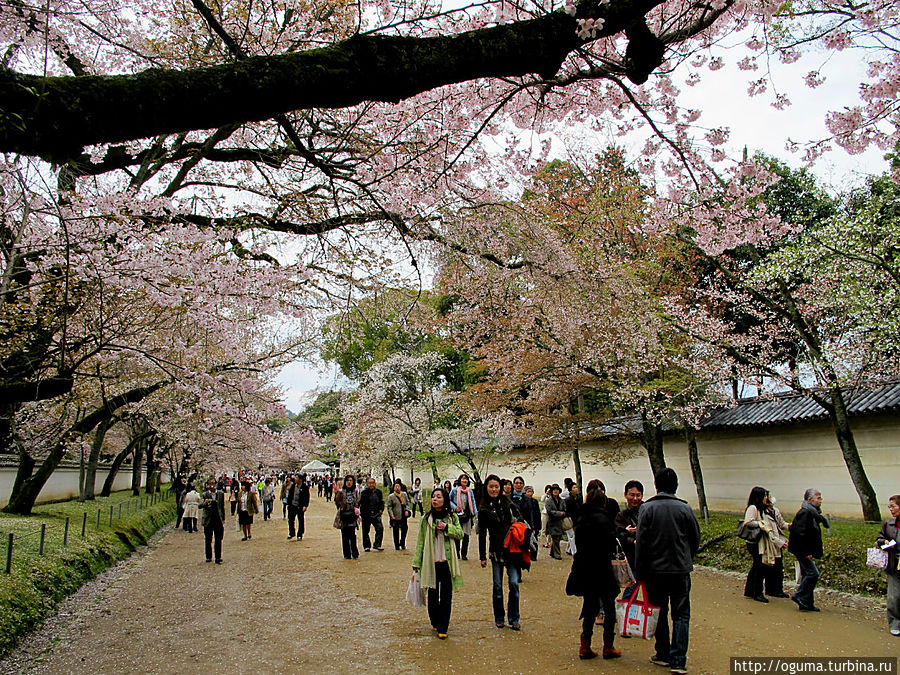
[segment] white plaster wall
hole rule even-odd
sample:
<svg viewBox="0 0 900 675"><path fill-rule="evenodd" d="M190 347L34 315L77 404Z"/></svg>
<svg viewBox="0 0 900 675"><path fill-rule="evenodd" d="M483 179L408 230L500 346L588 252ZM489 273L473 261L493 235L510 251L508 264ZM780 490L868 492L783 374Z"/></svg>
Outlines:
<svg viewBox="0 0 900 675"><path fill-rule="evenodd" d="M37 503L74 498L78 496L78 485L79 469L62 467L52 473L47 482L41 491ZM16 467L0 467L0 508L8 502L16 474ZM113 490L123 490L131 487L131 469L130 464L118 472L113 485ZM101 489L108 475L108 468L98 468L95 485L97 493ZM146 480L146 471L142 476L142 487ZM164 482L167 476L163 476Z"/></svg>
<svg viewBox="0 0 900 675"><path fill-rule="evenodd" d="M823 512L842 517L861 519L861 506L830 424L825 423L757 429L698 433L698 449L709 506L712 510L743 511L751 488L760 485L770 490L788 519L798 509L806 488L815 488L823 492ZM887 502L891 495L900 493L900 421L895 417L869 417L853 421L853 430L864 466L881 504L883 517L888 517ZM624 451L631 456L609 467L599 459L609 446L602 443L585 444L581 451L584 483L596 477L603 481L609 494L621 501L625 482L634 478L643 482L647 496L655 493L649 462L643 449L635 441ZM574 465L570 457L557 455L561 460L533 463L534 450L513 452L481 475L493 472L510 479L519 474L540 493L548 482L562 484L565 477L575 478ZM679 436L667 436L664 442L666 461L679 475L679 495L697 508L696 488L691 473L686 444ZM425 485L432 486L431 472L416 471ZM460 473L456 468L443 470L441 479L454 478ZM404 470L400 475L407 479L410 471Z"/></svg>

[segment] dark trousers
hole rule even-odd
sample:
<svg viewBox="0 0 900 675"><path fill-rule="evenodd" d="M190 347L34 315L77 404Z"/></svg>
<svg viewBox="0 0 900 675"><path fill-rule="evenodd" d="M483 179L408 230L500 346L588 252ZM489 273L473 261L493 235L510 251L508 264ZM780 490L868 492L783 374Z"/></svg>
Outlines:
<svg viewBox="0 0 900 675"><path fill-rule="evenodd" d="M288 515L289 537L294 537L296 532L297 537L302 538L305 531L305 518L304 513L301 507L295 507L291 505L288 505ZM297 520L297 526L295 531L295 517Z"/></svg>
<svg viewBox="0 0 900 675"><path fill-rule="evenodd" d="M604 643L612 644L614 640L616 631L616 621L615 595L601 597L595 596L584 596L581 616L582 622L582 629L581 638L592 638L596 618L602 605L604 614L603 633Z"/></svg>
<svg viewBox="0 0 900 675"><path fill-rule="evenodd" d="M191 533L197 532L197 518L184 518L183 521L184 528L186 532Z"/></svg>
<svg viewBox="0 0 900 675"><path fill-rule="evenodd" d="M416 509L418 508L420 515L424 515L423 503L419 502L413 502L411 506L411 514L414 518L416 514Z"/></svg>
<svg viewBox="0 0 900 675"><path fill-rule="evenodd" d="M432 626L440 633L447 633L451 614L453 589L448 561L435 562L436 588L427 590L427 603L429 618Z"/></svg>
<svg viewBox="0 0 900 675"><path fill-rule="evenodd" d="M230 506L231 514L231 515L235 517L236 509L238 502L236 501L232 501L231 503L230 501L231 508Z"/></svg>
<svg viewBox="0 0 900 675"><path fill-rule="evenodd" d="M395 549L405 548L405 543L408 531L408 523L406 518L392 520L393 537Z"/></svg>
<svg viewBox="0 0 900 675"><path fill-rule="evenodd" d="M176 530L181 526L183 517L184 508L180 506L177 509L177 517L175 527Z"/></svg>
<svg viewBox="0 0 900 675"><path fill-rule="evenodd" d="M521 569L514 565L491 560L492 572L492 600L495 622L502 622L504 618L503 591L503 573L505 568L508 576L509 593L506 616L510 624L519 622L519 584L521 580Z"/></svg>
<svg viewBox="0 0 900 675"><path fill-rule="evenodd" d="M752 559L752 564L745 583L744 596L756 598L763 595L763 589L767 566L763 564L762 557L758 552L758 544L754 542L745 545Z"/></svg>
<svg viewBox="0 0 900 675"><path fill-rule="evenodd" d="M356 538L356 527L355 526L346 526L341 528L341 535L343 556L348 559L353 558L359 558L359 553Z"/></svg>
<svg viewBox="0 0 900 675"><path fill-rule="evenodd" d="M811 558L801 557L798 560L800 566L801 576L800 582L796 589L795 594L798 604L802 607L810 607L814 606L814 592L819 576L819 572L815 563Z"/></svg>
<svg viewBox="0 0 900 675"><path fill-rule="evenodd" d="M775 596L784 594L784 582L783 557L776 557L774 566L765 566L765 594Z"/></svg>
<svg viewBox="0 0 900 675"><path fill-rule="evenodd" d="M264 520L268 520L271 516L273 511L274 501L272 500L263 500L263 510Z"/></svg>
<svg viewBox="0 0 900 675"><path fill-rule="evenodd" d="M362 516L362 521L363 541L364 549L368 549L372 548L369 535L370 526L374 527L375 533L374 548L381 548L383 539L383 524L380 516L373 518Z"/></svg>
<svg viewBox="0 0 900 675"><path fill-rule="evenodd" d="M469 535L464 534L462 540L456 540L455 543L456 548L458 557L463 560L467 560L467 555L470 539Z"/></svg>
<svg viewBox="0 0 900 675"><path fill-rule="evenodd" d="M646 585L649 603L660 607L660 615L655 635L656 657L664 660L668 660L672 668L681 668L685 667L689 638L690 606L690 594L691 582L689 574L660 574L649 576L643 580ZM670 614L672 623L671 640L668 620Z"/></svg>
<svg viewBox="0 0 900 675"><path fill-rule="evenodd" d="M213 538L215 541L215 561L222 561L222 544L224 532L224 524L218 520L215 524L205 525L204 530L205 548L206 560L211 560L213 557Z"/></svg>

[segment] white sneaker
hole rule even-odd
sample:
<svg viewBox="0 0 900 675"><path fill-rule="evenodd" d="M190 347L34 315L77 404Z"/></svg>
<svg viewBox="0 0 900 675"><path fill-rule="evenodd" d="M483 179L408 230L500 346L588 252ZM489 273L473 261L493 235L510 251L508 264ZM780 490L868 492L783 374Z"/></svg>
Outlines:
<svg viewBox="0 0 900 675"><path fill-rule="evenodd" d="M891 629L890 632L893 636L900 636L900 629Z"/></svg>

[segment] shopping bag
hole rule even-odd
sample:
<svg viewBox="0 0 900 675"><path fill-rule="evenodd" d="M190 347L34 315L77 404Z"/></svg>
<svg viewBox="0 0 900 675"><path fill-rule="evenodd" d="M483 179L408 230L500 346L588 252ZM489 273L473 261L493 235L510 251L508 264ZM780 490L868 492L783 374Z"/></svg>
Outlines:
<svg viewBox="0 0 900 675"><path fill-rule="evenodd" d="M888 552L878 547L872 547L866 549L866 565L878 569L883 570L887 569L888 563Z"/></svg>
<svg viewBox="0 0 900 675"><path fill-rule="evenodd" d="M660 608L648 603L645 585L640 581L629 599L617 599L616 604L616 611L617 633L624 637L637 637L649 640L653 637L659 620Z"/></svg>
<svg viewBox="0 0 900 675"><path fill-rule="evenodd" d="M412 575L407 589L406 596L407 601L414 607L421 607L425 605L425 598L423 590L420 584L419 572L415 571Z"/></svg>
<svg viewBox="0 0 900 675"><path fill-rule="evenodd" d="M616 540L617 550L612 559L611 563L614 575L620 588L627 588L636 582L636 580L625 555L618 540Z"/></svg>

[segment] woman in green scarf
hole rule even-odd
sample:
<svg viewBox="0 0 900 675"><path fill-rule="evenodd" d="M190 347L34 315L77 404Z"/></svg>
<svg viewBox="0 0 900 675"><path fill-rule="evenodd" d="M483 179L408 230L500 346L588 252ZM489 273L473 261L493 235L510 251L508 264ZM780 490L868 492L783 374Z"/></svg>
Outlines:
<svg viewBox="0 0 900 675"><path fill-rule="evenodd" d="M452 540L462 540L463 532L457 516L451 511L449 495L442 487L434 488L431 497L431 508L421 521L413 563L413 569L420 573L420 583L426 593L429 617L439 639L446 639L451 612L453 590L461 587L463 583L460 566Z"/></svg>

